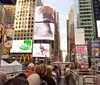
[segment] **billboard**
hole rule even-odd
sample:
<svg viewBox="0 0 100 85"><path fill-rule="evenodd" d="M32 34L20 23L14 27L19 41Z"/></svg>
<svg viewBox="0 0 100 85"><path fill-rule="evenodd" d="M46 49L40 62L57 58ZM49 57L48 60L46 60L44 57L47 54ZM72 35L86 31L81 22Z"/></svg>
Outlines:
<svg viewBox="0 0 100 85"><path fill-rule="evenodd" d="M31 56L36 57L50 57L50 45L49 44L37 43L38 44L33 44L33 55Z"/></svg>
<svg viewBox="0 0 100 85"><path fill-rule="evenodd" d="M85 44L85 36L84 29L82 28L78 28L80 29L75 29L75 45L81 45Z"/></svg>
<svg viewBox="0 0 100 85"><path fill-rule="evenodd" d="M100 20L97 20L97 32L99 38L100 36Z"/></svg>
<svg viewBox="0 0 100 85"><path fill-rule="evenodd" d="M54 22L54 10L49 6L38 6L40 7L36 7L36 9L35 14L36 12L35 17L35 22L43 22L47 21Z"/></svg>
<svg viewBox="0 0 100 85"><path fill-rule="evenodd" d="M12 25L6 25L5 29L4 38L4 47L8 49L11 49L12 47L12 43L14 36L14 26Z"/></svg>
<svg viewBox="0 0 100 85"><path fill-rule="evenodd" d="M96 42L92 42L91 45L92 51L92 55L96 57L100 57L100 42L98 41Z"/></svg>
<svg viewBox="0 0 100 85"><path fill-rule="evenodd" d="M87 46L76 46L76 53L75 62L79 64L87 65L88 63L88 57Z"/></svg>
<svg viewBox="0 0 100 85"><path fill-rule="evenodd" d="M54 33L55 35L54 30L54 23L35 23L34 32L34 40L41 40L39 39L44 40L54 40Z"/></svg>
<svg viewBox="0 0 100 85"><path fill-rule="evenodd" d="M12 49L11 48L10 53L31 53L32 51L32 40L13 40Z"/></svg>

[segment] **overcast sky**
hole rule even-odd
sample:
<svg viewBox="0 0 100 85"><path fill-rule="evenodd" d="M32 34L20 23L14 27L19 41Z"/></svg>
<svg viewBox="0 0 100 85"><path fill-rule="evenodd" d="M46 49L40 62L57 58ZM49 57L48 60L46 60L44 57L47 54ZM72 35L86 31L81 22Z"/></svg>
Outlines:
<svg viewBox="0 0 100 85"><path fill-rule="evenodd" d="M44 5L46 5L50 6L55 9L55 10L59 12L60 18L60 31L61 45L61 50L66 50L67 51L67 30L66 21L68 18L69 11L72 4L73 4L73 0L44 0ZM65 58L66 52L63 52Z"/></svg>

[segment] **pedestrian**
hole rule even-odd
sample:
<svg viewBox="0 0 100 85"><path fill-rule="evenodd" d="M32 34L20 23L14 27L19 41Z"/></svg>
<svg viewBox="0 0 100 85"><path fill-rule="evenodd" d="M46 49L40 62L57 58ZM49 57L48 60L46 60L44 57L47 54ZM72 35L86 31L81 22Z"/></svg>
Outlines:
<svg viewBox="0 0 100 85"><path fill-rule="evenodd" d="M100 85L100 75L97 75L94 82L94 85Z"/></svg>
<svg viewBox="0 0 100 85"><path fill-rule="evenodd" d="M69 85L69 80L71 67L71 64L67 65L66 64L65 75L65 83L67 83L67 85Z"/></svg>
<svg viewBox="0 0 100 85"><path fill-rule="evenodd" d="M4 85L6 81L6 76L5 72L1 71L0 72L0 85Z"/></svg>
<svg viewBox="0 0 100 85"><path fill-rule="evenodd" d="M26 74L27 77L34 73L34 64L32 63L31 62L28 66L28 72Z"/></svg>

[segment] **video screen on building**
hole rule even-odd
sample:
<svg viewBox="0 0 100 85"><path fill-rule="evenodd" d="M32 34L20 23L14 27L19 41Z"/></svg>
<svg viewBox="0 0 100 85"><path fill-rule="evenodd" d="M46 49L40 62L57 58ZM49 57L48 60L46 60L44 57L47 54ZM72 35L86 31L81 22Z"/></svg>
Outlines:
<svg viewBox="0 0 100 85"><path fill-rule="evenodd" d="M99 38L100 36L100 20L97 20L97 32Z"/></svg>
<svg viewBox="0 0 100 85"><path fill-rule="evenodd" d="M50 57L50 45L49 44L37 43L38 44L33 44L33 55L31 56L36 57Z"/></svg>
<svg viewBox="0 0 100 85"><path fill-rule="evenodd" d="M32 40L13 40L12 49L11 48L10 53L32 53Z"/></svg>
<svg viewBox="0 0 100 85"><path fill-rule="evenodd" d="M54 24L52 23L35 23L34 32L34 40L54 40L54 32L55 34L54 29Z"/></svg>
<svg viewBox="0 0 100 85"><path fill-rule="evenodd" d="M49 6L38 6L40 7L36 7L36 11L35 14L36 12L35 17L35 22L40 22L47 21L54 22L54 10Z"/></svg>

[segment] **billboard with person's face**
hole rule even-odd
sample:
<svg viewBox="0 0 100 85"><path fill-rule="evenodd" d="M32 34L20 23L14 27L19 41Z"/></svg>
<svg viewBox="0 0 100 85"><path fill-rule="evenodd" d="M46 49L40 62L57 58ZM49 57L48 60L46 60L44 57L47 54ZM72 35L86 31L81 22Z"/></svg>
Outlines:
<svg viewBox="0 0 100 85"><path fill-rule="evenodd" d="M50 45L49 44L37 43L38 44L33 44L33 55L31 56L36 57L50 57Z"/></svg>
<svg viewBox="0 0 100 85"><path fill-rule="evenodd" d="M54 24L52 23L35 23L34 32L34 40L41 40L39 39L44 40L54 40Z"/></svg>
<svg viewBox="0 0 100 85"><path fill-rule="evenodd" d="M36 12L35 17L35 22L43 22L47 21L54 22L54 10L49 6L38 6L40 7L36 7L36 11L35 14Z"/></svg>
<svg viewBox="0 0 100 85"><path fill-rule="evenodd" d="M32 53L32 40L13 40L12 49L11 48L10 53Z"/></svg>

